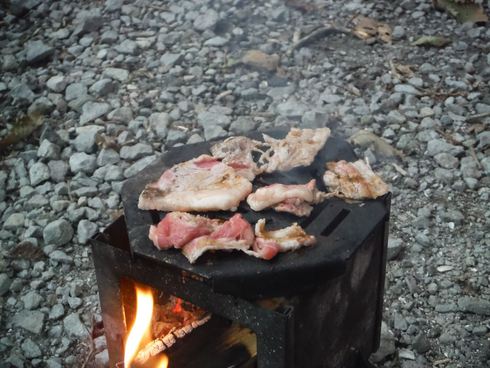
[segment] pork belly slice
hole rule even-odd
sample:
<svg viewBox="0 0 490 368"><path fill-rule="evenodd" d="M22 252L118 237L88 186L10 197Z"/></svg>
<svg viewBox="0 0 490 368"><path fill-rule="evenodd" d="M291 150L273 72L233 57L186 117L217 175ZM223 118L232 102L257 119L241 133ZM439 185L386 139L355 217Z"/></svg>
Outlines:
<svg viewBox="0 0 490 368"><path fill-rule="evenodd" d="M361 159L352 163L342 160L337 162L330 162L326 165L328 170L325 173L323 179L325 184L334 195L346 199L360 200L363 199L374 199L385 194L389 191L389 187L379 176L374 173L369 165Z"/></svg>
<svg viewBox="0 0 490 368"><path fill-rule="evenodd" d="M245 253L260 258L268 260L274 257L277 253L284 252L293 251L303 246L310 246L316 243L316 239L314 235L309 235L296 223L294 223L288 227L276 230L269 231L265 230L266 219L260 219L255 226L255 241L253 246L253 250L245 250Z"/></svg>
<svg viewBox="0 0 490 368"><path fill-rule="evenodd" d="M236 210L239 204L252 190L252 185L249 180L240 175L231 167L208 155L202 155L197 158L176 165L164 172L157 182L148 184L139 197L138 207L145 210L178 211L199 211Z"/></svg>
<svg viewBox="0 0 490 368"><path fill-rule="evenodd" d="M198 216L183 212L172 212L165 215L165 217L156 225L150 225L149 237L158 249L180 248L194 239L201 236L211 234L220 223L220 221L207 218L202 216Z"/></svg>
<svg viewBox="0 0 490 368"><path fill-rule="evenodd" d="M275 139L264 134L264 142L271 147L260 159L262 169L267 173L271 173L275 171L287 171L300 166L308 166L313 162L316 155L324 145L330 134L330 128L306 129L292 128L284 139Z"/></svg>
<svg viewBox="0 0 490 368"><path fill-rule="evenodd" d="M234 168L238 174L252 181L256 175L260 174L262 171L254 160L253 153L260 155L265 153L258 147L263 146L263 143L243 136L237 136L225 139L224 141L216 144L211 147L211 151L212 155L228 165Z"/></svg>
<svg viewBox="0 0 490 368"><path fill-rule="evenodd" d="M210 250L246 250L250 248L254 241L254 233L252 227L240 214L236 214L227 221L216 227L214 231L208 235L197 237L183 247L182 250L183 255L188 259L190 263L194 263L201 255Z"/></svg>
<svg viewBox="0 0 490 368"><path fill-rule="evenodd" d="M279 212L288 212L300 216L309 216L313 208L310 204L317 204L324 200L325 195L316 188L316 180L313 179L306 184L296 185L274 184L264 187L258 189L247 197L247 202L253 211L260 211L267 208L272 208Z"/></svg>

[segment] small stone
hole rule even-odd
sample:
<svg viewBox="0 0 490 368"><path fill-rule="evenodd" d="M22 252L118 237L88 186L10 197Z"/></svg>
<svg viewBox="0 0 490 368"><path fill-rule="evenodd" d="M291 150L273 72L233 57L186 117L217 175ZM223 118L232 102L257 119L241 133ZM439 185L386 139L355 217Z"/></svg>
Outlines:
<svg viewBox="0 0 490 368"><path fill-rule="evenodd" d="M61 182L65 180L68 170L69 166L68 165L65 161L59 160L48 161L48 166L51 180L55 181L56 182Z"/></svg>
<svg viewBox="0 0 490 368"><path fill-rule="evenodd" d="M445 152L441 152L443 153L436 154L434 157L435 161L442 167L448 169L455 169L458 167L459 163L459 159L450 154Z"/></svg>
<svg viewBox="0 0 490 368"><path fill-rule="evenodd" d="M89 333L85 325L81 322L80 317L78 313L73 313L64 318L63 322L63 326L66 333L71 337L75 337L79 338L84 339L89 337Z"/></svg>
<svg viewBox="0 0 490 368"><path fill-rule="evenodd" d="M79 13L77 17L78 19L78 23L74 31L73 30L73 35L80 36L86 33L95 32L99 30L104 24L104 18L100 14L98 9L92 9L94 10L84 11Z"/></svg>
<svg viewBox="0 0 490 368"><path fill-rule="evenodd" d="M168 130L168 127L170 123L170 119L169 114L165 113L154 113L149 116L149 125L159 138L164 139L166 138Z"/></svg>
<svg viewBox="0 0 490 368"><path fill-rule="evenodd" d="M81 83L73 83L67 86L65 92L65 100L68 101L79 99L84 96L87 95L87 87L85 84Z"/></svg>
<svg viewBox="0 0 490 368"><path fill-rule="evenodd" d="M40 295L34 291L29 291L26 295L22 297L22 301L25 309L29 310L38 308L41 303L43 299L41 295Z"/></svg>
<svg viewBox="0 0 490 368"><path fill-rule="evenodd" d="M328 119L328 118L327 114L321 112L315 111L306 111L302 117L302 123L305 128L318 128L325 127L327 123Z"/></svg>
<svg viewBox="0 0 490 368"><path fill-rule="evenodd" d="M306 105L292 97L286 101L278 104L276 109L278 114L285 117L292 118L300 118L305 112L309 110L309 109Z"/></svg>
<svg viewBox="0 0 490 368"><path fill-rule="evenodd" d="M72 239L74 232L72 227L70 223L63 219L59 219L50 223L44 228L43 233L43 237L45 244L62 245L66 244Z"/></svg>
<svg viewBox="0 0 490 368"><path fill-rule="evenodd" d="M60 250L56 250L54 251L53 251L49 254L49 258L54 261L66 264L70 264L73 263L73 258L69 256L64 252Z"/></svg>
<svg viewBox="0 0 490 368"><path fill-rule="evenodd" d="M244 134L251 131L255 129L256 125L256 123L250 118L245 116L241 116L231 123L230 127L230 131L236 134Z"/></svg>
<svg viewBox="0 0 490 368"><path fill-rule="evenodd" d="M58 75L59 76L54 76L49 79L46 83L47 87L54 92L59 93L63 92L66 87L67 84L65 79L64 76Z"/></svg>
<svg viewBox="0 0 490 368"><path fill-rule="evenodd" d="M76 128L77 136L73 142L73 144L78 152L92 153L96 146L96 140L97 134L104 130L104 128L100 126L96 125L89 125Z"/></svg>
<svg viewBox="0 0 490 368"><path fill-rule="evenodd" d="M57 320L64 316L65 313L64 308L62 304L55 304L51 309L50 313L49 314L49 319L52 320Z"/></svg>
<svg viewBox="0 0 490 368"><path fill-rule="evenodd" d="M453 155L457 155L463 152L464 151L463 147L459 146L456 146L448 143L442 139L433 139L428 142L427 148L427 152L426 153L430 156L434 156L440 153L444 152L449 153Z"/></svg>
<svg viewBox="0 0 490 368"><path fill-rule="evenodd" d="M53 357L48 359L47 359L45 363L46 363L46 368L63 368L63 367L61 363L59 358Z"/></svg>
<svg viewBox="0 0 490 368"><path fill-rule="evenodd" d="M183 58L183 55L181 54L167 52L161 56L160 61L165 67L169 68L180 63Z"/></svg>
<svg viewBox="0 0 490 368"><path fill-rule="evenodd" d="M413 86L409 84L397 84L396 86L395 84L394 90L395 92L413 95L419 95L421 94L419 90L418 90Z"/></svg>
<svg viewBox="0 0 490 368"><path fill-rule="evenodd" d="M71 156L69 160L70 170L74 173L83 172L89 174L93 173L96 167L96 157L92 155L87 154L83 152L79 153L76 153Z"/></svg>
<svg viewBox="0 0 490 368"><path fill-rule="evenodd" d="M31 115L38 115L36 114L46 115L50 114L55 108L55 106L51 101L51 100L46 97L43 96L38 98L29 106L28 110L28 114Z"/></svg>
<svg viewBox="0 0 490 368"><path fill-rule="evenodd" d="M401 26L395 26L394 28L393 26L392 36L394 40L399 40L405 37L406 33L405 28Z"/></svg>
<svg viewBox="0 0 490 368"><path fill-rule="evenodd" d="M20 84L16 84L12 89L11 87L10 96L12 97L15 102L17 102L25 104L29 104L33 102L35 98L35 95L33 91L24 83L18 83Z"/></svg>
<svg viewBox="0 0 490 368"><path fill-rule="evenodd" d="M82 110L82 114L80 117L80 124L84 124L91 121L104 115L108 112L110 108L109 104L89 101L83 105Z"/></svg>
<svg viewBox="0 0 490 368"><path fill-rule="evenodd" d="M464 296L458 300L458 306L461 311L471 313L477 314L483 316L490 316L490 301L480 298L468 297Z"/></svg>
<svg viewBox="0 0 490 368"><path fill-rule="evenodd" d="M142 143L138 143L132 146L123 146L120 151L120 157L127 160L136 160L145 156L147 156L153 153L153 149L151 145Z"/></svg>
<svg viewBox="0 0 490 368"><path fill-rule="evenodd" d="M198 114L197 119L198 123L203 127L216 126L222 127L226 127L230 125L231 120L229 116L216 112L207 110Z"/></svg>
<svg viewBox="0 0 490 368"><path fill-rule="evenodd" d="M13 55L5 54L7 55L3 55L2 68L3 71L15 71L19 64L16 57Z"/></svg>
<svg viewBox="0 0 490 368"><path fill-rule="evenodd" d="M129 123L133 118L133 113L131 108L129 107L121 107L111 111L108 115L108 119L115 121L126 123Z"/></svg>
<svg viewBox="0 0 490 368"><path fill-rule="evenodd" d="M112 79L106 78L104 78L94 83L89 89L90 92L95 95L99 97L102 97L114 92L116 92L118 87L116 81L115 83Z"/></svg>
<svg viewBox="0 0 490 368"><path fill-rule="evenodd" d="M104 69L103 73L103 77L109 78L122 82L126 82L129 78L129 71L125 69L108 67Z"/></svg>
<svg viewBox="0 0 490 368"><path fill-rule="evenodd" d="M114 150L109 148L103 148L99 153L97 157L97 164L100 168L100 166L104 166L110 164L115 164L119 162L120 161L120 157L118 153Z"/></svg>
<svg viewBox="0 0 490 368"><path fill-rule="evenodd" d="M33 164L29 170L29 175L31 186L36 186L41 183L47 180L49 180L50 176L49 169L47 165L43 163L39 162Z"/></svg>
<svg viewBox="0 0 490 368"><path fill-rule="evenodd" d="M397 110L393 110L389 112L387 116L387 122L391 124L402 124L406 122L406 117L398 111Z"/></svg>
<svg viewBox="0 0 490 368"><path fill-rule="evenodd" d="M95 368L105 368L109 366L109 359L108 350L106 349L96 354L94 359L95 363Z"/></svg>
<svg viewBox="0 0 490 368"><path fill-rule="evenodd" d="M41 158L54 159L58 157L60 152L60 147L52 143L48 140L44 139L41 143L37 152L37 156Z"/></svg>
<svg viewBox="0 0 490 368"><path fill-rule="evenodd" d="M414 360L415 360L415 356L413 352L407 349L400 349L398 355L401 359Z"/></svg>
<svg viewBox="0 0 490 368"><path fill-rule="evenodd" d="M35 334L39 334L43 328L45 316L43 312L37 311L31 311L23 310L14 315L13 320L14 325L18 326L26 330Z"/></svg>
<svg viewBox="0 0 490 368"><path fill-rule="evenodd" d="M388 242L388 246L387 255L388 260L392 260L398 257L401 252L404 248L402 240L397 238L392 238L390 237Z"/></svg>
<svg viewBox="0 0 490 368"><path fill-rule="evenodd" d="M193 25L194 29L198 31L204 31L215 27L219 19L219 15L218 14L215 10L209 9L205 12L205 13L201 14L195 18Z"/></svg>
<svg viewBox="0 0 490 368"><path fill-rule="evenodd" d="M29 339L26 339L22 342L21 347L25 357L29 359L41 357L42 355L41 349L39 347L35 342L28 338Z"/></svg>
<svg viewBox="0 0 490 368"><path fill-rule="evenodd" d="M77 234L78 242L81 244L86 244L88 240L89 239L96 234L98 230L98 226L94 223L90 221L83 219L78 223L77 230Z"/></svg>
<svg viewBox="0 0 490 368"><path fill-rule="evenodd" d="M221 126L215 125L205 125L204 128L204 136L205 140L210 140L218 138L227 136L228 134Z"/></svg>
<svg viewBox="0 0 490 368"><path fill-rule="evenodd" d="M147 166L153 162L157 158L154 156L147 156L137 161L126 169L124 172L124 177L127 178L131 177L135 175L142 170Z"/></svg>
<svg viewBox="0 0 490 368"><path fill-rule="evenodd" d="M14 231L24 226L25 217L23 213L13 213L6 219L2 227L6 230L12 230Z"/></svg>
<svg viewBox="0 0 490 368"><path fill-rule="evenodd" d="M103 43L107 44L111 44L115 43L118 39L118 34L116 31L112 30L107 30L101 35L100 42Z"/></svg>
<svg viewBox="0 0 490 368"><path fill-rule="evenodd" d="M419 333L415 338L412 344L413 347L417 353L421 354L425 353L431 349L430 341L428 339L424 333Z"/></svg>
<svg viewBox="0 0 490 368"><path fill-rule="evenodd" d="M1 273L0 276L0 296L2 296L6 294L9 290L10 287L12 283L12 281L8 276L7 274L3 273Z"/></svg>
<svg viewBox="0 0 490 368"><path fill-rule="evenodd" d="M209 39L204 42L204 45L207 46L215 47L219 47L223 46L227 44L229 40L226 38L220 36L216 36Z"/></svg>
<svg viewBox="0 0 490 368"><path fill-rule="evenodd" d="M115 50L120 53L123 54L136 55L137 51L138 51L138 47L137 43L129 39L125 39L125 40L115 47Z"/></svg>
<svg viewBox="0 0 490 368"><path fill-rule="evenodd" d="M191 135L187 141L187 144L193 144L203 142L204 140L199 134L195 133L196 134Z"/></svg>
<svg viewBox="0 0 490 368"><path fill-rule="evenodd" d="M55 49L51 46L47 45L41 41L32 41L27 43L26 50L26 59L27 63L32 64L36 64L47 61L54 55Z"/></svg>
<svg viewBox="0 0 490 368"><path fill-rule="evenodd" d="M106 0L105 3L105 9L110 12L114 12L115 11L120 10L123 4L123 0Z"/></svg>

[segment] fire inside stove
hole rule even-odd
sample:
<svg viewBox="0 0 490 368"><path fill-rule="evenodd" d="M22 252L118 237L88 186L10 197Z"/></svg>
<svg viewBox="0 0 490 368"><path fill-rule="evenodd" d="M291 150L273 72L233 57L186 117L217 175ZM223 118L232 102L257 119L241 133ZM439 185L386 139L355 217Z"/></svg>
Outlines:
<svg viewBox="0 0 490 368"><path fill-rule="evenodd" d="M242 327L237 324L216 316L182 299L134 282L124 278L121 283L124 324L127 332L124 345L124 362L117 363L117 367L132 368L209 367L240 366L245 367L244 363L253 361L257 353L256 335L249 329Z"/></svg>

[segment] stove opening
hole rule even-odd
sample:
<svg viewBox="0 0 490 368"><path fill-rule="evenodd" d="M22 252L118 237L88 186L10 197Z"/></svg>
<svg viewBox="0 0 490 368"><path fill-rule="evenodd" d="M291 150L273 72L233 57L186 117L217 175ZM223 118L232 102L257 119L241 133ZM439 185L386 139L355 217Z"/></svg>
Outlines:
<svg viewBox="0 0 490 368"><path fill-rule="evenodd" d="M197 368L254 367L257 354L257 343L256 336L253 331L236 323L208 312L182 299L128 279L124 278L120 282L124 324L126 332L124 342L124 362L117 363L118 368L167 368L180 367Z"/></svg>

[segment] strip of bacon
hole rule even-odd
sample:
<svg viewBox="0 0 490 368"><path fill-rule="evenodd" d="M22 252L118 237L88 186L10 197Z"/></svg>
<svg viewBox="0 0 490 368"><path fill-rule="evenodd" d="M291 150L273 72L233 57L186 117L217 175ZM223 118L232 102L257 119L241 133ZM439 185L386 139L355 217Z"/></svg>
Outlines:
<svg viewBox="0 0 490 368"><path fill-rule="evenodd" d="M389 187L379 176L374 173L369 165L362 160L351 163L342 160L337 162L330 162L326 164L328 169L325 173L323 179L325 184L334 195L341 198L358 200L365 199L374 199L385 194L389 191Z"/></svg>
<svg viewBox="0 0 490 368"><path fill-rule="evenodd" d="M309 235L296 223L294 223L288 227L276 230L269 231L265 230L266 219L260 219L255 226L255 232L256 240L261 239L258 241L274 241L278 247L278 252L283 252L292 251L304 246L310 246L316 243L316 239L314 235ZM261 244L257 245L260 247Z"/></svg>
<svg viewBox="0 0 490 368"><path fill-rule="evenodd" d="M310 204L317 204L324 200L325 196L316 187L316 182L313 178L310 182L300 185L296 185L274 184L264 187L258 189L247 197L247 202L254 211L259 211L270 207L279 212L288 212L300 216L309 216L313 208Z"/></svg>

